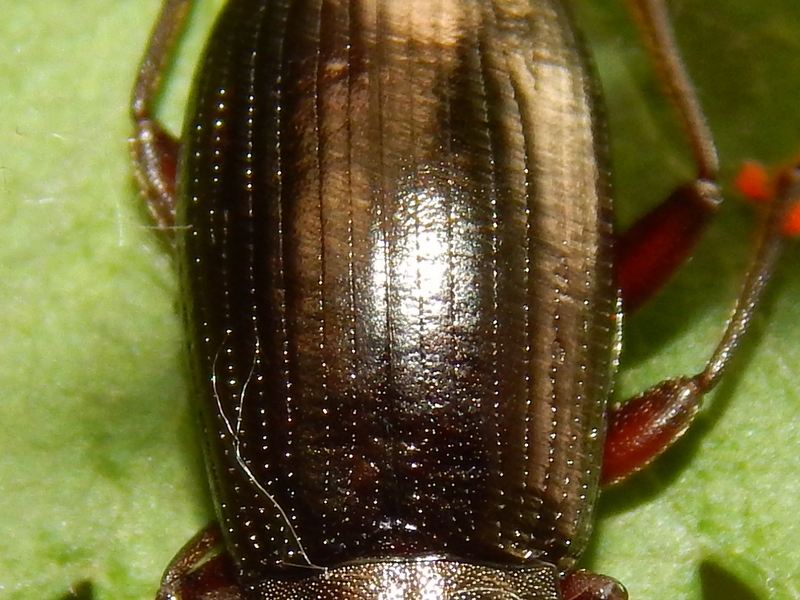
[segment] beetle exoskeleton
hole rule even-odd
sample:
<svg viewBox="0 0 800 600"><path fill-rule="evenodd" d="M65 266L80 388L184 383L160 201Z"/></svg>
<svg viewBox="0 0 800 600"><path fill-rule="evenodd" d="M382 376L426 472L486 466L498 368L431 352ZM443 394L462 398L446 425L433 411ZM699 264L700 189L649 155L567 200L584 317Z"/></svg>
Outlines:
<svg viewBox="0 0 800 600"><path fill-rule="evenodd" d="M615 357L616 293L611 272L611 232L603 133L595 118L593 80L560 2L512 3L498 8L487 2L272 2L240 0L226 6L203 60L185 130L178 213L188 324L209 446L210 467L224 534L245 586L259 589L265 580L307 576L310 569L396 557L410 560L433 556L468 562L520 565L542 560L562 570L570 568L587 543L598 480L608 388ZM373 578L353 578L330 597L364 597Z"/></svg>
<svg viewBox="0 0 800 600"><path fill-rule="evenodd" d="M620 294L645 297L674 269L718 203L715 150L659 8L641 1L643 30L656 40L654 53L692 139L698 166L698 179L680 188L615 250L607 181L606 142L594 74L562 0L230 0L220 16L198 72L181 143L176 206L169 192L171 142L149 113L169 46L188 0L168 0L138 81L133 105L139 132L134 148L153 209L162 227L171 226L173 208L195 387L206 433L207 460L226 552L203 564L213 533L193 541L166 574L160 597L207 598L331 599L626 598L625 590L611 578L572 570L588 543L602 466L611 481L640 468L680 436L694 417L701 395L714 385L746 325L777 251L776 224L771 225L755 258L739 306L718 349L701 374L664 381L612 413L610 444L605 446L608 398L619 349ZM664 258L645 268L628 259L644 252Z"/></svg>

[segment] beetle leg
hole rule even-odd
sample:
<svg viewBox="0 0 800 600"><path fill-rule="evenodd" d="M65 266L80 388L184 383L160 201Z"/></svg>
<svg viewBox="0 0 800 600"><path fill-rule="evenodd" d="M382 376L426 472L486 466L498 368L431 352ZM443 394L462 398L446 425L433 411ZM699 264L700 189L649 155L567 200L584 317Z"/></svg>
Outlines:
<svg viewBox="0 0 800 600"><path fill-rule="evenodd" d="M716 179L719 168L717 153L711 132L708 126L695 91L682 60L672 29L669 17L663 0L627 0L630 8L662 84L677 110L698 169L697 179L713 183Z"/></svg>
<svg viewBox="0 0 800 600"><path fill-rule="evenodd" d="M136 175L152 216L159 229L172 239L171 232L175 219L175 183L179 142L161 124L155 116L155 109L165 70L171 57L173 47L186 20L191 0L165 0L143 59L140 65L132 96L131 112L136 131L130 143L136 168Z"/></svg>
<svg viewBox="0 0 800 600"><path fill-rule="evenodd" d="M705 226L716 211L722 199L716 181L719 168L716 147L695 91L682 60L663 0L627 0L660 80L676 109L697 167L696 179L676 189L665 202L657 207L621 236L618 242L617 278L626 312L631 312L660 288L687 257Z"/></svg>
<svg viewBox="0 0 800 600"><path fill-rule="evenodd" d="M663 202L640 219L616 239L616 280L622 296L624 310L628 314L634 312L661 287L687 258L707 224L716 212L719 201L713 196L716 186L712 184L711 189L700 179L678 188Z"/></svg>
<svg viewBox="0 0 800 600"><path fill-rule="evenodd" d="M217 600L242 600L243 596L234 576L232 564L227 553L213 554L214 549L222 543L219 527L215 521L193 537L179 552L169 565L164 573L156 600L177 600L182 599L201 600L207 598Z"/></svg>
<svg viewBox="0 0 800 600"><path fill-rule="evenodd" d="M628 600L628 594L624 586L615 579L585 570L569 571L561 581L561 592L564 600Z"/></svg>
<svg viewBox="0 0 800 600"><path fill-rule="evenodd" d="M758 245L748 268L743 287L721 340L702 371L691 377L679 377L661 382L625 403L617 403L610 407L608 431L604 453L602 483L613 483L621 480L646 465L670 446L686 431L696 415L703 395L715 387L749 324L762 291L774 269L784 238L781 232L787 208L800 197L800 164L781 172L778 178L776 197L771 208Z"/></svg>
<svg viewBox="0 0 800 600"><path fill-rule="evenodd" d="M566 600L628 600L628 592L622 584L612 577L581 569L577 571L569 571L561 581L561 596Z"/></svg>

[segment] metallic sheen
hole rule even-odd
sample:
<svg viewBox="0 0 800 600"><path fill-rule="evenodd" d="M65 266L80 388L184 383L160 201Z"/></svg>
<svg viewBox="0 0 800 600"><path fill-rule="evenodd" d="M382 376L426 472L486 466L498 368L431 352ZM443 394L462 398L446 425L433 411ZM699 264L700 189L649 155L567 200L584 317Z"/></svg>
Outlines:
<svg viewBox="0 0 800 600"><path fill-rule="evenodd" d="M299 582L267 581L258 588L261 597L273 600L358 600L375 597L391 600L559 600L558 574L553 566L540 563L528 566L502 569L451 561L423 560L391 561L350 565L329 569L322 573Z"/></svg>
<svg viewBox="0 0 800 600"><path fill-rule="evenodd" d="M616 293L612 271L610 200L607 192L604 133L596 118L594 79L561 0L231 0L222 14L203 60L184 132L179 213L181 263L195 378L207 432L210 474L227 546L246 588L260 589L272 578L299 579L357 561L406 560L410 574L419 559L436 556L463 563L515 566L544 561L562 571L572 566L587 545L596 495L611 375L616 362Z"/></svg>

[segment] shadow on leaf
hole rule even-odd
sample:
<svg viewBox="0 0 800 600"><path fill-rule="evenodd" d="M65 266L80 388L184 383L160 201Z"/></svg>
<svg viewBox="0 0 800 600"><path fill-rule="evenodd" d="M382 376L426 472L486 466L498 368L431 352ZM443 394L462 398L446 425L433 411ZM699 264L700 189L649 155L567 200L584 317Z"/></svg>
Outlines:
<svg viewBox="0 0 800 600"><path fill-rule="evenodd" d="M700 566L699 571L703 600L762 600L762 596L756 592L735 575L714 561L704 560Z"/></svg>

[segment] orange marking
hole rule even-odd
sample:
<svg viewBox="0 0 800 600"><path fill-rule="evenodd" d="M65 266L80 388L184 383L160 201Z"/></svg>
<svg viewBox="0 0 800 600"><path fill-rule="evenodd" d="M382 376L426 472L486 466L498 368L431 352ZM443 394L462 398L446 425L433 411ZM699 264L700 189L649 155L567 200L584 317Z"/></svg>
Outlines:
<svg viewBox="0 0 800 600"><path fill-rule="evenodd" d="M797 201L788 209L786 218L781 231L786 235L800 235L800 201Z"/></svg>
<svg viewBox="0 0 800 600"><path fill-rule="evenodd" d="M777 174L769 174L763 166L758 163L749 161L743 163L734 181L735 185L742 194L751 200L758 202L771 202L775 195L776 181L781 175L782 171L778 170ZM781 233L787 236L793 236L800 235L800 199L797 199L787 210Z"/></svg>
<svg viewBox="0 0 800 600"><path fill-rule="evenodd" d="M754 162L748 161L743 163L735 179L735 184L741 193L752 200L761 201L767 201L771 200L774 194L770 178L765 169L761 164Z"/></svg>

